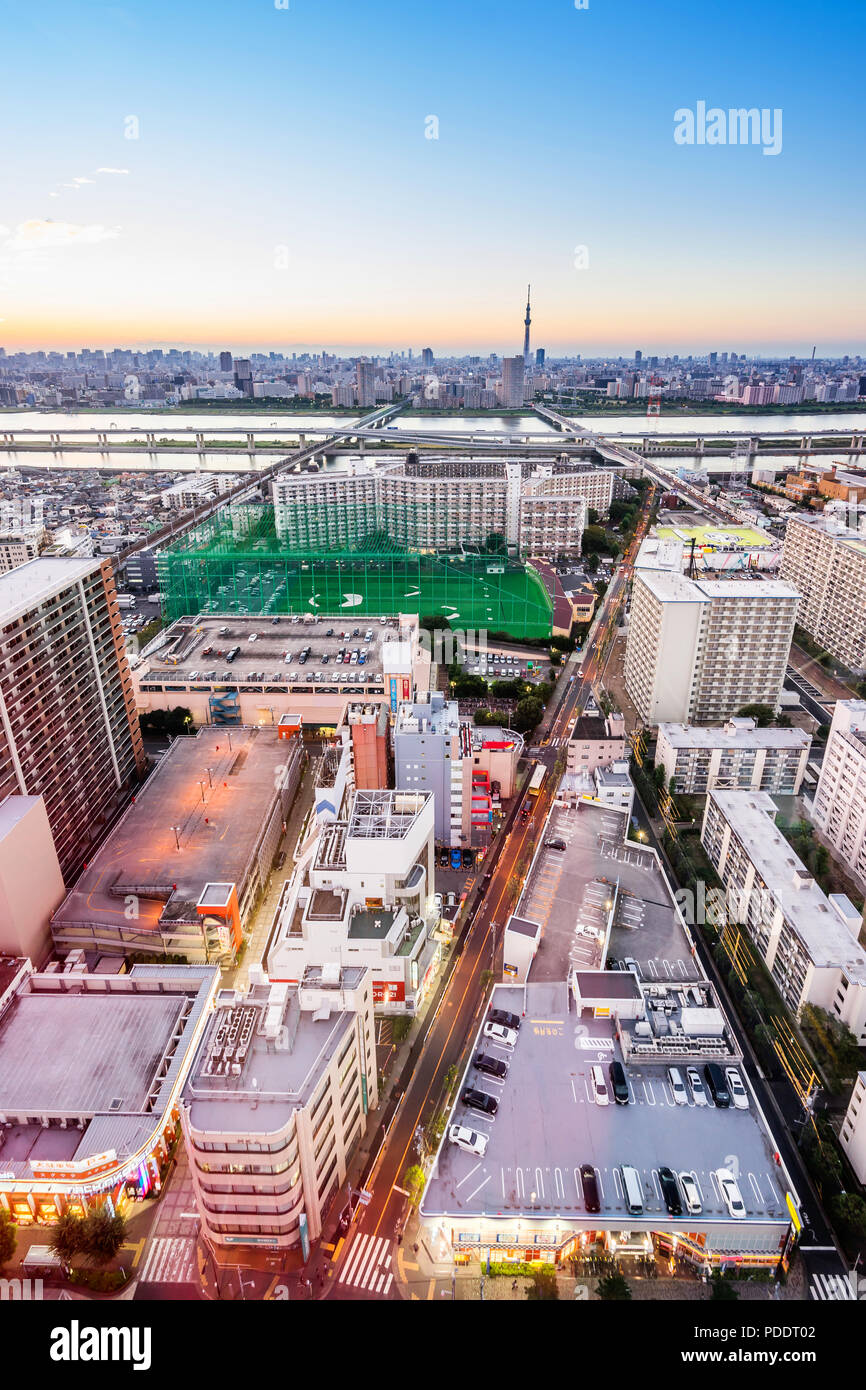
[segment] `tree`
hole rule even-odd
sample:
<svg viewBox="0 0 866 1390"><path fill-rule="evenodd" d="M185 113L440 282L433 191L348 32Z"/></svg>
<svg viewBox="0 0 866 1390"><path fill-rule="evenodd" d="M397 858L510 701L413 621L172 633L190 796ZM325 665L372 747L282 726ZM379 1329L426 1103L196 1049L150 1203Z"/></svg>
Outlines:
<svg viewBox="0 0 866 1390"><path fill-rule="evenodd" d="M536 727L541 719L543 712L543 705L539 699L532 697L525 697L518 702L513 719L513 726L517 732L528 733Z"/></svg>
<svg viewBox="0 0 866 1390"><path fill-rule="evenodd" d="M126 1237L126 1220L119 1212L112 1216L106 1207L90 1212L85 1218L83 1224L86 1257L93 1264L104 1265L115 1259Z"/></svg>
<svg viewBox="0 0 866 1390"><path fill-rule="evenodd" d="M593 574L597 572L599 565L599 561L598 554L594 551L587 554L585 558L585 568L588 573Z"/></svg>
<svg viewBox="0 0 866 1390"><path fill-rule="evenodd" d="M416 1206L420 1200L425 1184L425 1176L422 1168L417 1163L408 1168L404 1176L403 1183L404 1188L409 1192L409 1199L412 1206Z"/></svg>
<svg viewBox="0 0 866 1390"><path fill-rule="evenodd" d="M725 1278L719 1270L713 1272L711 1278L712 1292L711 1301L736 1301L739 1297L739 1293L730 1281Z"/></svg>
<svg viewBox="0 0 866 1390"><path fill-rule="evenodd" d="M632 1297L630 1286L622 1273L617 1272L601 1278L596 1289L597 1296L604 1301L630 1301Z"/></svg>
<svg viewBox="0 0 866 1390"><path fill-rule="evenodd" d="M541 1300L550 1301L558 1299L558 1288L555 1273L538 1271L533 1274L532 1281L525 1289L525 1297L530 1300Z"/></svg>
<svg viewBox="0 0 866 1390"><path fill-rule="evenodd" d="M781 714L777 716L775 723L778 728L791 728L791 721L790 717L784 714Z"/></svg>
<svg viewBox="0 0 866 1390"><path fill-rule="evenodd" d="M859 1194L844 1192L832 1198L830 1205L830 1213L833 1219L847 1235L861 1241L866 1234L866 1202Z"/></svg>
<svg viewBox="0 0 866 1390"><path fill-rule="evenodd" d="M142 732L160 736L188 734L194 732L194 727L192 714L189 708L178 706L168 710L158 709L141 714L139 718Z"/></svg>
<svg viewBox="0 0 866 1390"><path fill-rule="evenodd" d="M0 1209L0 1269L13 1258L17 1244L17 1236L16 1229L5 1210Z"/></svg>
<svg viewBox="0 0 866 1390"><path fill-rule="evenodd" d="M737 711L737 717L747 718L749 717L754 719L758 727L766 727L773 721L774 713L772 708L768 705L760 703L752 703L744 706Z"/></svg>
<svg viewBox="0 0 866 1390"><path fill-rule="evenodd" d="M83 1219L65 1212L53 1228L52 1237L49 1243L51 1251L66 1265L71 1264L75 1256L85 1252L86 1242Z"/></svg>

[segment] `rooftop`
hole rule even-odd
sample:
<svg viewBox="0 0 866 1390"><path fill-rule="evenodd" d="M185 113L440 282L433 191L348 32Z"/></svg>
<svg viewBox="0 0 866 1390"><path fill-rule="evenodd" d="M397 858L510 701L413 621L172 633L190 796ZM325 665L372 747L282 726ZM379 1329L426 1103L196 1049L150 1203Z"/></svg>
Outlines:
<svg viewBox="0 0 866 1390"><path fill-rule="evenodd" d="M866 986L866 954L791 846L775 825L776 807L771 797L765 792L711 791L708 802L714 801L743 845L760 878L806 947L815 966L843 968L847 976Z"/></svg>
<svg viewBox="0 0 866 1390"><path fill-rule="evenodd" d="M293 745L278 740L276 729L207 726L194 737L177 738L55 914L53 921L61 925L97 920L104 925L111 918L128 925L126 897L131 893L138 897L136 927L155 930L161 919L197 921L196 905L205 886L235 882L241 892L266 817L277 795L275 769L283 765Z"/></svg>
<svg viewBox="0 0 866 1390"><path fill-rule="evenodd" d="M391 790L368 791L359 789L355 795L350 814L347 835L353 839L390 839L405 838L414 825L425 806L432 801L433 794L429 792L411 792Z"/></svg>
<svg viewBox="0 0 866 1390"><path fill-rule="evenodd" d="M800 595L794 587L780 580L758 578L742 579L708 579L692 580L683 575L670 572L641 569L637 574L640 579L661 602L684 602L695 603L720 599L797 599Z"/></svg>
<svg viewBox="0 0 866 1390"><path fill-rule="evenodd" d="M100 568L102 557L77 558L71 557L51 557L31 560L0 575L0 621L5 624L49 598L59 590L75 583Z"/></svg>
<svg viewBox="0 0 866 1390"><path fill-rule="evenodd" d="M493 992L492 1005L524 1016L514 1052L483 1039L483 1050L505 1058L510 1068L505 1082L477 1076L470 1062L465 1080L498 1097L498 1113L491 1121L457 1103L451 1118L491 1136L483 1160L458 1150L445 1136L421 1204L422 1215L483 1216L511 1219L523 1213L585 1221L597 1228L652 1228L672 1223L661 1199L657 1170L663 1166L694 1172L704 1201L700 1226L731 1223L712 1176L730 1153L737 1155L747 1223L787 1227L786 1176L774 1161L775 1145L752 1098L748 1111L676 1105L663 1064L642 1061L626 1067L633 1104L600 1106L594 1103L589 1068L599 1062L623 1061L613 1020L575 1015L563 981L518 987L499 985ZM618 1169L624 1163L638 1168L644 1192L644 1218L626 1215ZM600 1216L587 1214L577 1170L586 1162L596 1169L602 1208Z"/></svg>
<svg viewBox="0 0 866 1390"><path fill-rule="evenodd" d="M735 718L720 726L696 726L678 723L660 723L659 728L659 739L664 738L675 748L703 747L708 748L727 747L743 749L808 748L811 744L811 735L804 730L795 728L758 728L752 718Z"/></svg>

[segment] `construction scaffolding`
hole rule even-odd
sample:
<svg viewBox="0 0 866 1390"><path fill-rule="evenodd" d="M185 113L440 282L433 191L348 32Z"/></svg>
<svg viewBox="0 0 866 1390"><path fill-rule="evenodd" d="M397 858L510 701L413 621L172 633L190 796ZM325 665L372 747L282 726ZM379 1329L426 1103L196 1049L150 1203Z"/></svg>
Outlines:
<svg viewBox="0 0 866 1390"><path fill-rule="evenodd" d="M223 509L158 553L157 564L164 616L169 620L200 613L299 614L304 613L378 615L415 612L422 616L442 616L455 627L507 632L516 638L550 637L552 605L541 577L533 567L500 551L464 548L451 552L415 552L406 550L381 532L368 532L344 547L294 547L276 535L273 507L258 504Z"/></svg>

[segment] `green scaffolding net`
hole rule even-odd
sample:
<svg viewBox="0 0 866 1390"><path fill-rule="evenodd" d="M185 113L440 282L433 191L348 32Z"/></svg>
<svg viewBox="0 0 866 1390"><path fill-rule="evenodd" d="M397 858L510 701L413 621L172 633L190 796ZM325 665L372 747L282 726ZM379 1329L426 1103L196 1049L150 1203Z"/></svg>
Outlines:
<svg viewBox="0 0 866 1390"><path fill-rule="evenodd" d="M507 632L516 637L550 637L552 605L543 581L532 566L496 550L468 549L445 553L415 553L399 547L385 534L369 531L350 546L298 548L282 540L276 533L273 507L256 505L224 509L159 552L157 561L164 616L169 620L200 613L299 614L304 613L380 615L402 612L444 617L455 627Z"/></svg>

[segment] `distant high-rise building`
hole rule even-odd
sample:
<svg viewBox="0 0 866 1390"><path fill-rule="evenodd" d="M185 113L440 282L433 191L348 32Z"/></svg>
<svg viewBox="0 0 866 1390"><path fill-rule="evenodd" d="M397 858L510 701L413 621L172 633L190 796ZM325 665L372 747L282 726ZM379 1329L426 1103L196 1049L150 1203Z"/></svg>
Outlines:
<svg viewBox="0 0 866 1390"><path fill-rule="evenodd" d="M638 349L635 351L634 358L635 366L640 367L642 360L643 355L642 350Z"/></svg>
<svg viewBox="0 0 866 1390"><path fill-rule="evenodd" d="M528 367L530 360L530 328L531 324L530 305L530 287L528 284L527 291L527 297L526 312L524 322L525 327L523 357L524 363Z"/></svg>
<svg viewBox="0 0 866 1390"><path fill-rule="evenodd" d="M371 407L375 405L376 396L375 391L375 369L372 363L364 359L360 359L356 366L357 404L362 407Z"/></svg>
<svg viewBox="0 0 866 1390"><path fill-rule="evenodd" d="M535 356L535 363L537 367L543 367L545 363L545 358L546 354L544 348L537 348Z"/></svg>
<svg viewBox="0 0 866 1390"><path fill-rule="evenodd" d="M229 351L222 351L219 356L220 366L220 372L232 372L233 361L232 353Z"/></svg>
<svg viewBox="0 0 866 1390"><path fill-rule="evenodd" d="M59 558L34 559L0 577L0 803L8 795L43 796L63 876L70 886L96 842L124 804L144 768L144 755L110 560Z"/></svg>
<svg viewBox="0 0 866 1390"><path fill-rule="evenodd" d="M502 396L501 404L506 408L520 408L524 402L524 376L525 366L524 359L521 355L503 359L502 384L501 392Z"/></svg>
<svg viewBox="0 0 866 1390"><path fill-rule="evenodd" d="M714 351L709 353L709 366L715 367L718 361L718 351Z"/></svg>
<svg viewBox="0 0 866 1390"><path fill-rule="evenodd" d="M251 362L247 359L234 359L234 379L236 387L250 397L253 395L253 384Z"/></svg>
<svg viewBox="0 0 866 1390"><path fill-rule="evenodd" d="M421 357L422 369L432 369L434 361L434 357L433 350L426 346L422 351Z"/></svg>

